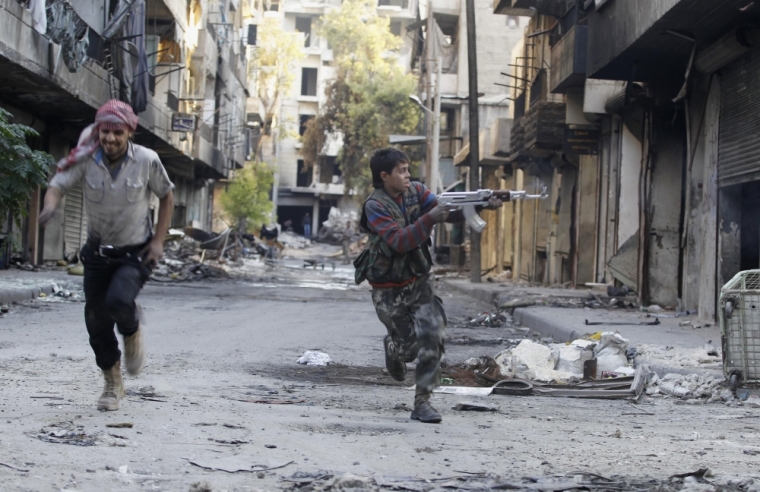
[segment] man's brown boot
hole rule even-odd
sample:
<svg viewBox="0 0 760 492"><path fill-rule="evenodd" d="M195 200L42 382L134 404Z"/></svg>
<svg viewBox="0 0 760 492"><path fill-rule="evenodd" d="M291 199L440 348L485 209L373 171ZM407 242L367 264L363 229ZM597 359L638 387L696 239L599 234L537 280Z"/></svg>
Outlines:
<svg viewBox="0 0 760 492"><path fill-rule="evenodd" d="M146 360L146 356L143 344L142 333L142 324L140 324L137 331L132 336L124 336L125 362L127 372L131 375L136 375L140 373L144 366Z"/></svg>
<svg viewBox="0 0 760 492"><path fill-rule="evenodd" d="M105 384L103 392L98 401L97 409L111 411L118 410L120 401L126 394L124 387L120 364L120 360L109 369L104 369L103 372L105 380Z"/></svg>

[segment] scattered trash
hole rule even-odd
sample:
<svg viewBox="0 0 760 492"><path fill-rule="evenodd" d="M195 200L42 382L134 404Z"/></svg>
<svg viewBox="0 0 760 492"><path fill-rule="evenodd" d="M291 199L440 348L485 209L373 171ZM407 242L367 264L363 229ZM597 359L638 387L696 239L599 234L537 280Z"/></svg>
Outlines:
<svg viewBox="0 0 760 492"><path fill-rule="evenodd" d="M306 365L319 366L326 366L333 362L329 355L323 352L317 351L306 351L297 361L298 364Z"/></svg>
<svg viewBox="0 0 760 492"><path fill-rule="evenodd" d="M272 449L278 448L277 447L277 446L272 444L265 444L265 448Z"/></svg>
<svg viewBox="0 0 760 492"><path fill-rule="evenodd" d="M499 308L504 310L513 309L524 307L528 307L536 305L540 301L535 298L522 298L520 299L514 299L503 303L499 305Z"/></svg>
<svg viewBox="0 0 760 492"><path fill-rule="evenodd" d="M592 326L598 326L602 325L611 326L655 326L661 323L657 317L653 321L647 322L633 322L635 321L627 322L620 322L598 321L589 321L587 318L585 321L585 325Z"/></svg>
<svg viewBox="0 0 760 492"><path fill-rule="evenodd" d="M490 412L497 412L498 408L492 406L470 402L459 402L456 406L452 407L453 410L462 411Z"/></svg>
<svg viewBox="0 0 760 492"><path fill-rule="evenodd" d="M628 359L626 355L628 340L616 333L612 332L605 332L601 334L599 343L594 348L594 354L597 361L597 370L598 378L604 371L614 371L619 367L624 366L628 363Z"/></svg>
<svg viewBox="0 0 760 492"><path fill-rule="evenodd" d="M610 297L624 297L628 295L632 291L626 286L619 288L615 287L612 285L607 285L607 295Z"/></svg>
<svg viewBox="0 0 760 492"><path fill-rule="evenodd" d="M67 268L67 271L69 275L83 276L84 274L84 267L82 263L78 263L75 265L73 265Z"/></svg>
<svg viewBox="0 0 760 492"><path fill-rule="evenodd" d="M8 313L10 309L11 308L7 305L4 305L0 306L0 312L3 313Z"/></svg>
<svg viewBox="0 0 760 492"><path fill-rule="evenodd" d="M716 348L712 345L712 340L709 340L707 344L706 343L704 347L707 354L707 355L712 357L716 357L718 356L718 352Z"/></svg>
<svg viewBox="0 0 760 492"><path fill-rule="evenodd" d="M111 428L133 428L133 423L129 422L124 422L120 423L112 423L106 424L106 427Z"/></svg>
<svg viewBox="0 0 760 492"><path fill-rule="evenodd" d="M118 468L119 473L126 475L131 473L130 469L129 469L128 465L123 465Z"/></svg>
<svg viewBox="0 0 760 492"><path fill-rule="evenodd" d="M237 456L222 457L214 459L196 459L184 458L192 465L209 470L222 471L229 473L244 472L259 472L280 469L296 462L290 461L285 463L265 464L256 463L256 458L251 456L235 455Z"/></svg>
<svg viewBox="0 0 760 492"><path fill-rule="evenodd" d="M6 463L0 462L0 466L2 466L21 472L28 472L31 470L27 469L23 469Z"/></svg>
<svg viewBox="0 0 760 492"><path fill-rule="evenodd" d="M94 446L100 444L121 447L125 446L124 437L105 434L101 432L89 433L85 431L83 426L77 425L70 421L66 421L47 426L43 428L36 434L29 434L42 441L51 443L66 444L78 446Z"/></svg>
<svg viewBox="0 0 760 492"><path fill-rule="evenodd" d="M494 313L484 312L486 313L481 313L467 323L470 326L479 326L500 327L507 322L507 318L503 314L499 313Z"/></svg>

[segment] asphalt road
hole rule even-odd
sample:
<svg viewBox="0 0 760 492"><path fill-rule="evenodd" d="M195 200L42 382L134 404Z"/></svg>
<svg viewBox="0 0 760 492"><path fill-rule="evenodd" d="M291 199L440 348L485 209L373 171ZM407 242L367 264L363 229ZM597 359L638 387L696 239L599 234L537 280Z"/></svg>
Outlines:
<svg viewBox="0 0 760 492"><path fill-rule="evenodd" d="M342 271L259 274L255 279L171 284L150 283L140 297L149 321L145 329L149 361L140 377L124 376L129 394L117 412L97 412L94 406L102 388L102 378L88 344L80 302L37 302L14 306L0 322L0 481L2 490L270 490L309 484L314 479L329 490L329 476L349 473L388 485L404 483L408 490L431 490L445 482L466 485L478 480L562 474L579 471L641 479L667 480L669 476L708 467L721 484L758 474L760 446L760 415L756 410L718 405L678 405L674 400L656 399L634 406L626 402L495 396L477 400L498 407L498 412L477 413L452 410L458 401L478 399L437 394L432 401L445 417L439 426L409 420L413 391L383 374L382 328L375 316L366 287L353 287ZM508 334L501 328L467 328L461 321L489 307L451 293L441 292L451 320L447 353L449 366L478 355L495 355ZM295 361L305 350L326 351L337 364L326 368L299 366ZM234 474L201 466L252 469ZM127 423L133 427L112 428L106 425Z"/></svg>

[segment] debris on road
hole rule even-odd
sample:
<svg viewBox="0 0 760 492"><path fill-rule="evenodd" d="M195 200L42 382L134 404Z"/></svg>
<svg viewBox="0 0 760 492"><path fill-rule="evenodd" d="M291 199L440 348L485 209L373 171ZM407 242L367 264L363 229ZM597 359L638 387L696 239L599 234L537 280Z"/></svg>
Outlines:
<svg viewBox="0 0 760 492"><path fill-rule="evenodd" d="M629 322L621 322L599 321L589 321L587 318L585 321L585 325L590 326L598 326L602 325L611 326L655 326L661 324L661 323L657 317L655 320L647 322L646 321L638 322L631 321Z"/></svg>
<svg viewBox="0 0 760 492"><path fill-rule="evenodd" d="M111 428L133 428L133 423L131 422L124 422L120 423L112 423L106 424L106 427Z"/></svg>
<svg viewBox="0 0 760 492"><path fill-rule="evenodd" d="M31 470L27 469L23 469L6 463L0 462L0 466L3 466L16 471L23 472L28 472Z"/></svg>
<svg viewBox="0 0 760 492"><path fill-rule="evenodd" d="M478 326L501 327L507 322L507 318L502 314L498 312L496 313L485 312L479 314L468 322L468 326Z"/></svg>
<svg viewBox="0 0 760 492"><path fill-rule="evenodd" d="M471 402L461 402L451 408L454 410L461 411L491 412L497 412L499 408L488 405Z"/></svg>
<svg viewBox="0 0 760 492"><path fill-rule="evenodd" d="M311 350L305 351L303 355L295 361L299 364L314 366L327 366L333 362L328 354L320 351Z"/></svg>
<svg viewBox="0 0 760 492"><path fill-rule="evenodd" d="M296 462L293 461L285 462L286 463L264 464L256 463L256 458L252 456L237 455L235 456L222 457L213 459L205 459L201 458L197 459L184 458L192 465L209 470L218 471L223 471L228 473L245 472L259 472L280 469Z"/></svg>
<svg viewBox="0 0 760 492"><path fill-rule="evenodd" d="M93 446L101 444L107 446L124 447L126 438L103 433L101 432L89 433L84 430L84 426L76 425L70 421L66 421L53 424L42 428L36 435L30 434L43 442L81 446Z"/></svg>

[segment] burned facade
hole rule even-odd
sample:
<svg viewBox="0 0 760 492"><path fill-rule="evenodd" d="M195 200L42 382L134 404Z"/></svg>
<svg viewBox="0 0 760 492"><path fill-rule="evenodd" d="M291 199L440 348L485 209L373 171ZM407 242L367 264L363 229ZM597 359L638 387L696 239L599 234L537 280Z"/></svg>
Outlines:
<svg viewBox="0 0 760 492"><path fill-rule="evenodd" d="M242 131L245 111L246 87L245 48L243 44L241 8L238 0L215 2L206 1L152 0L129 2L112 0L33 0L28 2L0 1L0 67L3 77L0 105L12 114L15 122L29 125L41 134L31 144L34 149L47 151L56 159L63 158L76 143L80 131L93 120L97 108L113 97L131 104L139 116L139 126L133 140L158 152L177 190L172 227L192 226L210 229L213 213L213 183L244 163L246 133ZM26 260L33 264L75 256L87 235L81 188L66 195L59 215L43 230L36 222L45 191L40 189L30 198L29 211L20 240Z"/></svg>
<svg viewBox="0 0 760 492"><path fill-rule="evenodd" d="M547 185L551 197L544 203L513 203L513 252L501 266L511 268L516 278L546 284L618 282L636 291L643 303L697 311L705 318L714 318L719 287L740 270L759 267L760 259L760 223L756 212L760 198L760 153L755 134L760 111L760 30L760 7L751 2L696 0L577 0L496 0L494 13L531 17L522 45L515 50L510 69L504 73L513 89L513 124L509 160L503 174L512 176L511 187L533 189Z"/></svg>

